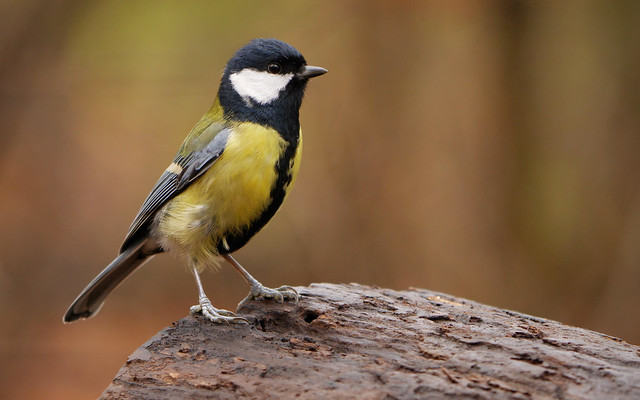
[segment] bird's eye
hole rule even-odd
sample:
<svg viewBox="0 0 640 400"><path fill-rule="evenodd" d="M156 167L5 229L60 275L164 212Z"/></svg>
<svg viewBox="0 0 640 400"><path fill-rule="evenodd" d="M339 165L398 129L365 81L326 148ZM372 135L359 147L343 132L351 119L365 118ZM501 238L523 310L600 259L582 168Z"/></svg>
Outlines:
<svg viewBox="0 0 640 400"><path fill-rule="evenodd" d="M281 72L282 70L282 68L280 64L276 63L270 63L267 68L269 73L273 74L277 74Z"/></svg>

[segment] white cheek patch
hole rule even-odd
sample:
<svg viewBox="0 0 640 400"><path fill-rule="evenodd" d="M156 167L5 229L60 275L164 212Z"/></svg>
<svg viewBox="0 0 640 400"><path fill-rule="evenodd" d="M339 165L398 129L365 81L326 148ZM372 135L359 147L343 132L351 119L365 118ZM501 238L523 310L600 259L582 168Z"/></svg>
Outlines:
<svg viewBox="0 0 640 400"><path fill-rule="evenodd" d="M263 71L258 71L254 69L246 68L230 75L230 80L234 89L245 101L248 105L252 105L246 99L250 99L260 104L265 105L278 98L279 94L287 85L293 77L293 73L283 74L285 75L273 74Z"/></svg>

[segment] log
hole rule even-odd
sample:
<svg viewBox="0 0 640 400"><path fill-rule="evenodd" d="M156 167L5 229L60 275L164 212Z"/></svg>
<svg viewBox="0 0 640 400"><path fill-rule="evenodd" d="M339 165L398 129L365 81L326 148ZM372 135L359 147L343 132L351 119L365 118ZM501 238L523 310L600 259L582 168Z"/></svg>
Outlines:
<svg viewBox="0 0 640 400"><path fill-rule="evenodd" d="M252 324L216 325L198 315L185 317L159 332L131 355L102 395L102 399L275 399L289 398L310 399L434 399L452 398L495 399L640 399L640 348L603 334L423 289L399 291L355 284L313 284L308 287L297 287L302 299L296 304L254 301L238 310Z"/></svg>

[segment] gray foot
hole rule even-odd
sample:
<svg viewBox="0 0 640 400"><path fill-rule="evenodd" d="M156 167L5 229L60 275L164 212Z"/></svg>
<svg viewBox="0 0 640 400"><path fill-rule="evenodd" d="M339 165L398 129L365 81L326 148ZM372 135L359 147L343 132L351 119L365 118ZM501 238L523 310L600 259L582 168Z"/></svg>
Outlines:
<svg viewBox="0 0 640 400"><path fill-rule="evenodd" d="M267 299L268 300L273 300L277 302L282 302L288 300L293 300L297 304L299 297L298 293L292 286L283 286L273 289L266 287L259 283L251 286L251 291L247 297L239 303L238 308L250 301L255 300Z"/></svg>
<svg viewBox="0 0 640 400"><path fill-rule="evenodd" d="M237 323L250 323L246 319L241 317L237 317L234 313L226 310L214 308L207 296L200 299L200 304L190 307L190 312L193 314L200 313L211 321L215 323L222 323L226 324Z"/></svg>

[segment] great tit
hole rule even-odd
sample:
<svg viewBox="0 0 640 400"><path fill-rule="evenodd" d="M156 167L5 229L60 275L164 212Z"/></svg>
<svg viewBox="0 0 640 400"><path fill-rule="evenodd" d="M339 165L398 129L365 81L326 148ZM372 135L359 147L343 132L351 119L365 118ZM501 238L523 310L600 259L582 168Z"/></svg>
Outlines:
<svg viewBox="0 0 640 400"><path fill-rule="evenodd" d="M298 300L298 294L290 285L272 289L265 287L248 273L231 255L266 225L284 201L296 179L301 159L302 139L299 118L299 111L308 79L327 73L326 69L307 65L301 53L287 43L274 39L254 39L236 52L226 65L214 104L187 136L174 159L157 181L131 225L118 255L79 295L62 318L65 323L94 316L100 309L108 295L128 276L156 254L170 252L183 257L195 276L199 294L199 304L190 308L192 313L200 313L215 323L236 323L247 321L229 311L215 308L205 294L199 275L206 267L218 267L223 259L229 262L251 286L250 292L243 302L255 299Z"/></svg>

